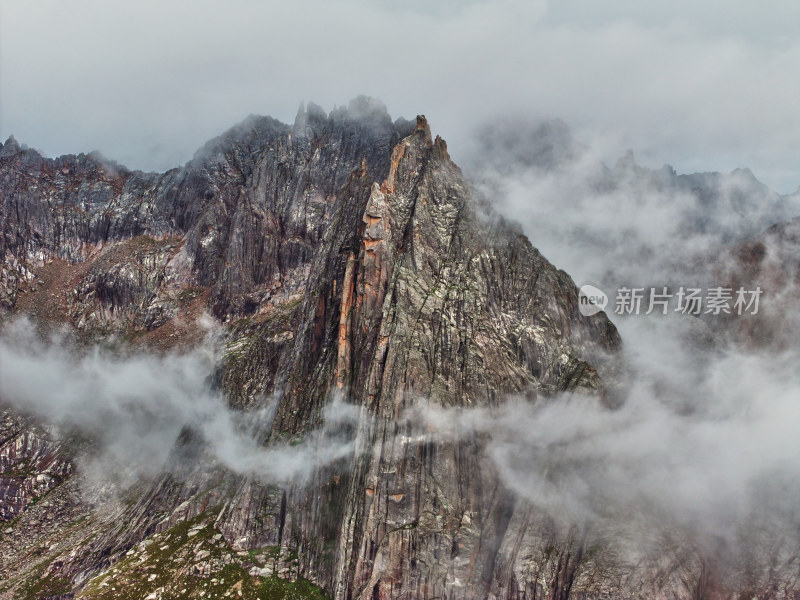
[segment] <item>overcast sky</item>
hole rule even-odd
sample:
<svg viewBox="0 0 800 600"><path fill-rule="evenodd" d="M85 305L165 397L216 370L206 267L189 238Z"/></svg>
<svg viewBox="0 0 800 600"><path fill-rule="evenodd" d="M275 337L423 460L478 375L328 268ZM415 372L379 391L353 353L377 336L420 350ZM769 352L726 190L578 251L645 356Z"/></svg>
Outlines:
<svg viewBox="0 0 800 600"><path fill-rule="evenodd" d="M557 0L444 2L365 0L267 2L252 0L135 1L2 0L0 7L0 137L11 135L49 155L96 150L133 168L160 170L182 164L206 141L253 112L292 121L301 101L314 101L329 110L362 93L383 99L394 117L426 113L434 131L447 139L455 160L476 123L501 113L563 118L580 139L596 147L609 162L631 147L640 163L656 167L669 162L680 171L729 170L745 165L780 192L794 191L800 184L800 7L796 0L737 1L698 0Z"/></svg>

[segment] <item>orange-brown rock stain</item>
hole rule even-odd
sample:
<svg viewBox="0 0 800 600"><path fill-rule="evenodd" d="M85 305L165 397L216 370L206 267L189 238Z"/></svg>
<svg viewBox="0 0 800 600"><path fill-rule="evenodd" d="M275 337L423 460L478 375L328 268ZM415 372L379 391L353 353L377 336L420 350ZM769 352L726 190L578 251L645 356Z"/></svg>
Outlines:
<svg viewBox="0 0 800 600"><path fill-rule="evenodd" d="M384 193L393 193L394 191L395 176L401 160L405 154L406 146L404 143L399 143L393 150L390 161L391 162L390 171L388 176L381 186L381 191Z"/></svg>
<svg viewBox="0 0 800 600"><path fill-rule="evenodd" d="M342 388L350 368L350 333L352 314L355 303L355 271L357 262L354 254L350 253L346 267L342 288L342 300L339 327L339 332L336 375L337 387Z"/></svg>

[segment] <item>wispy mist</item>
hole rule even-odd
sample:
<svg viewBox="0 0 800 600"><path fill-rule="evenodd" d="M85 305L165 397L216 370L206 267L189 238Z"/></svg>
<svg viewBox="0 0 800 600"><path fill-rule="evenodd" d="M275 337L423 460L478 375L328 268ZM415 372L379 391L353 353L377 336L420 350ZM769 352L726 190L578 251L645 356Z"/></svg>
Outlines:
<svg viewBox="0 0 800 600"><path fill-rule="evenodd" d="M800 215L800 196L781 196L756 179L750 171L741 168L731 173L680 174L667 165L655 171L639 166L633 154L626 154L607 167L594 148L575 140L566 124L555 121L536 122L521 118L508 117L499 121L490 121L478 127L464 165L486 197L506 216L522 223L533 244L552 262L572 275L579 285L592 281L610 288L627 286L711 284L709 277L722 266L732 245L750 238L775 223Z"/></svg>
<svg viewBox="0 0 800 600"><path fill-rule="evenodd" d="M654 530L676 530L703 543L718 538L732 539L753 519L780 521L787 532L797 531L800 515L794 499L800 491L800 437L796 434L800 415L800 377L794 367L799 357L795 353L778 357L726 352L709 361L703 370L692 369L690 353L675 359L669 331L661 324L633 339L633 346L664 336L668 342L652 352L632 358L636 374L622 406L610 410L591 397L567 396L532 403L512 398L499 409L445 409L429 404L418 408L409 418L449 440L472 431L485 437L487 450L507 486L524 499L565 523L587 523L607 529L625 524L633 516Z"/></svg>
<svg viewBox="0 0 800 600"><path fill-rule="evenodd" d="M91 442L91 451L78 457L85 469L107 479L122 479L124 483L171 469L170 458L182 433L189 433L208 458L235 472L273 483L303 482L317 469L353 453L353 443L348 431L358 418L358 409L333 398L324 411L319 428L306 436L264 444L264 432L268 432L276 404L274 400L258 411L233 411L210 385L216 359L210 346L185 354L133 354L118 356L100 348L80 349L63 335L42 340L28 321L20 320L6 327L0 341L0 401L23 413L60 428L62 433L83 436Z"/></svg>
<svg viewBox="0 0 800 600"><path fill-rule="evenodd" d="M771 289L761 308L785 330L781 344L750 344L747 336L730 336L731 331L747 330L756 337L764 321L748 321L749 315L700 318L679 313L623 316L613 314L615 290L619 287L727 285L724 274L736 271L735 248L773 223L800 214L797 198L778 196L744 170L728 175L680 176L669 168L653 171L640 168L630 156L607 168L589 148L574 141L562 123L493 123L484 130L469 169L482 190L506 216L520 222L533 243L544 255L573 276L578 286L592 282L610 294L607 312L622 333L624 373L619 406L611 409L592 398L564 396L531 403L514 399L498 410L453 411L427 406L413 417L431 422L446 435L466 429L484 433L490 454L509 487L550 514L571 523L591 522L596 530L621 531L631 520L639 520L653 531L677 531L680 537L704 543L738 539L738 549L779 536L793 544L800 518L795 500L800 492L800 388L796 290L792 276ZM787 250L773 260L798 260ZM755 285L758 281L744 275L742 283Z"/></svg>

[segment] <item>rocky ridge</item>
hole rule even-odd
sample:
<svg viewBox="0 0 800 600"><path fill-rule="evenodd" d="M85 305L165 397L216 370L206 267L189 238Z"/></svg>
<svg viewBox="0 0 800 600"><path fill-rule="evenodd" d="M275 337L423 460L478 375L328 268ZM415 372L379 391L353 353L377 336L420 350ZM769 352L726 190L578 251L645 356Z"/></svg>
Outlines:
<svg viewBox="0 0 800 600"><path fill-rule="evenodd" d="M1 596L37 597L32 580L53 581L49 595L101 596L119 586L147 597L187 597L202 584L219 596L243 593L262 598L261 586L299 584L311 598L320 589L331 598L570 598L703 597L718 585L701 559L678 553L635 566L588 545L582 528L563 528L510 491L483 448L483 441L466 432L455 441L405 428L403 414L420 403L448 407L497 406L512 394L536 403L561 392L589 393L602 401L607 390L601 375L608 356L620 349L619 335L604 314L580 316L574 282L542 257L517 228L494 213L489 202L473 190L425 119L392 121L381 104L362 97L328 115L313 105L301 110L293 126L254 116L205 146L186 166L161 174L133 172L93 154L47 159L9 139L0 149L1 299L6 321L25 313L46 329L68 324L83 340L170 351L194 345L207 322L217 323L221 356L214 382L238 411L261 409L269 398L279 398L274 418L255 429L266 445L316 428L323 409L339 396L362 411L353 434L356 454L317 471L307 484L285 485L230 473L201 453L176 457L176 469L119 493L85 488L59 440L31 443L18 425L2 442L3 471L0 494L10 524L3 538ZM24 460L49 473L44 516L33 487L18 484L13 474ZM179 539L174 566L142 556L147 547ZM181 551L195 529L209 545Z"/></svg>

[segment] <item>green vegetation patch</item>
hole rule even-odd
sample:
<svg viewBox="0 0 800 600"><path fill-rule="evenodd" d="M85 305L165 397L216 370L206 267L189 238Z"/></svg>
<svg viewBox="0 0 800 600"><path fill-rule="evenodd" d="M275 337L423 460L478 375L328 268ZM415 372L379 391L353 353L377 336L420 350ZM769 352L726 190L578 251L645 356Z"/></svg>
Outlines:
<svg viewBox="0 0 800 600"><path fill-rule="evenodd" d="M78 598L118 600L164 600L240 598L246 600L287 600L302 599L323 600L327 598L319 587L304 579L289 581L274 577L266 578L249 574L245 566L256 563L249 554L242 555L229 547L221 534L210 522L209 515L205 513L189 521L177 525L162 533L153 535L129 551L123 559L89 582Z"/></svg>

